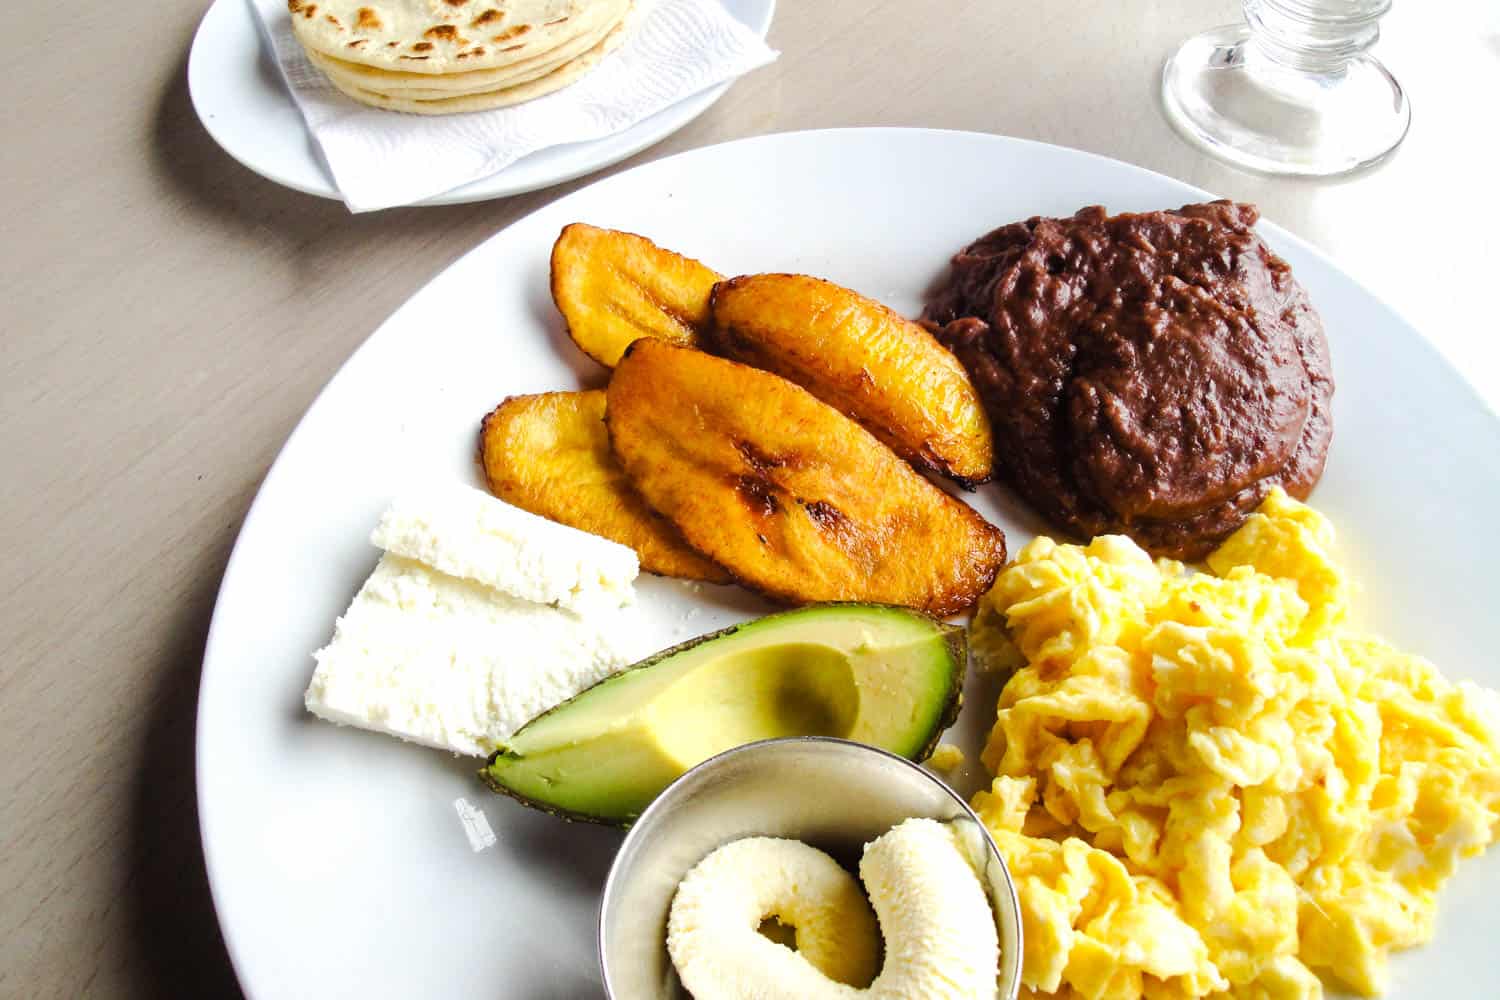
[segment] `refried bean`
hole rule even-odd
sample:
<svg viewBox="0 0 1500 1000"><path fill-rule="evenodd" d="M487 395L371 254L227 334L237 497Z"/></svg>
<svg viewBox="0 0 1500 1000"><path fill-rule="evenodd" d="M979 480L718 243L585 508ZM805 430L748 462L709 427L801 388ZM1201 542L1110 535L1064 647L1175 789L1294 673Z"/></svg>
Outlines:
<svg viewBox="0 0 1500 1000"><path fill-rule="evenodd" d="M1164 211L1110 216L1100 207L1084 208L1069 218L1037 218L1001 227L955 255L951 276L925 309L922 322L964 362L985 402L995 434L996 475L1010 483L1049 519L1081 537L1123 531L1157 554L1198 559L1241 524L1275 484L1304 499L1321 474L1331 434L1332 374L1321 321L1291 271L1255 234L1256 207L1223 201Z"/></svg>

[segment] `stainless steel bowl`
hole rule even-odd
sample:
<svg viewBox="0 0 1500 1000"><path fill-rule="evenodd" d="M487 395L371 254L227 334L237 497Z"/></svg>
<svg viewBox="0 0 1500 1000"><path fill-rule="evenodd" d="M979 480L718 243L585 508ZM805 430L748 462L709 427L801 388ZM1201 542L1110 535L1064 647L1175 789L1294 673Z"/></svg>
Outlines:
<svg viewBox="0 0 1500 1000"><path fill-rule="evenodd" d="M610 1000L687 1000L666 950L666 921L677 886L696 862L721 845L743 837L759 835L794 838L825 850L854 871L864 845L911 816L953 822L983 879L996 919L1001 951L996 1000L1014 1000L1019 990L1022 937L1019 907L1011 877L992 839L969 807L942 781L906 759L866 745L832 738L808 737L762 741L726 751L693 768L668 787L641 816L619 849L604 887L599 922L599 950L605 988Z"/></svg>

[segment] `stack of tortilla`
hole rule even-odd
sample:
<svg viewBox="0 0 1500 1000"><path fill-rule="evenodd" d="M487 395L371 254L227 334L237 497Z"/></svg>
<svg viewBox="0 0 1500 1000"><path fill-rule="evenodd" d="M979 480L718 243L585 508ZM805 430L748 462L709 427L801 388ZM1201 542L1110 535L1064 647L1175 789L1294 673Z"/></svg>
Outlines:
<svg viewBox="0 0 1500 1000"><path fill-rule="evenodd" d="M633 0L287 0L296 36L312 61L340 91L359 102L379 108L430 115L486 110L510 106L548 94L579 80L624 40Z"/></svg>

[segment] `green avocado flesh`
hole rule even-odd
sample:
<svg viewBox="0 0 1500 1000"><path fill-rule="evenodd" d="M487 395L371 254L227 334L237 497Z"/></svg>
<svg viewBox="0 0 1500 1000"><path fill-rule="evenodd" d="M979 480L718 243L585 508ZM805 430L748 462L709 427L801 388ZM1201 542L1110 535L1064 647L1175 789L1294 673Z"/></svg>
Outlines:
<svg viewBox="0 0 1500 1000"><path fill-rule="evenodd" d="M481 773L490 786L529 805L572 818L627 825L677 776L713 755L739 745L768 738L815 735L840 737L877 746L917 761L924 758L957 714L966 661L963 630L908 609L866 604L828 604L784 612L692 640L658 654L599 683L522 727Z"/></svg>

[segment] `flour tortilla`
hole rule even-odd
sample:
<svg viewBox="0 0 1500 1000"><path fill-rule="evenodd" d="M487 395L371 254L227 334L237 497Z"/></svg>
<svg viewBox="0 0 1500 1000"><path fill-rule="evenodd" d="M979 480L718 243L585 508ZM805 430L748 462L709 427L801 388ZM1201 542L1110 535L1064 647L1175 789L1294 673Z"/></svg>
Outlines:
<svg viewBox="0 0 1500 1000"><path fill-rule="evenodd" d="M555 62L550 60L528 72L522 73L502 84L482 83L469 85L456 78L466 74L456 74L429 78L435 81L452 82L454 86L441 88L423 88L406 84L390 89L379 82L369 81L348 72L348 65L309 49L306 54L311 62L338 88L347 91L351 89L411 100L438 100L489 93L530 82L553 72L572 60L565 58Z"/></svg>
<svg viewBox="0 0 1500 1000"><path fill-rule="evenodd" d="M619 17L621 0L287 0L294 31L304 48L350 62L405 72L437 75L510 66L548 52Z"/></svg>
<svg viewBox="0 0 1500 1000"><path fill-rule="evenodd" d="M328 77L334 86L355 101L378 108L422 115L440 115L491 110L512 106L547 95L570 85L595 68L602 59L620 45L626 37L626 23L615 28L593 49L534 80L492 92L430 100L419 100L382 94L349 85L334 77Z"/></svg>
<svg viewBox="0 0 1500 1000"><path fill-rule="evenodd" d="M316 50L306 50L307 57L327 76L346 86L388 96L420 100L430 100L492 92L540 78L594 48L618 25L631 4L626 0L620 6L622 16L603 25L595 31L563 44L553 50L507 67L435 75L386 70L329 56Z"/></svg>

